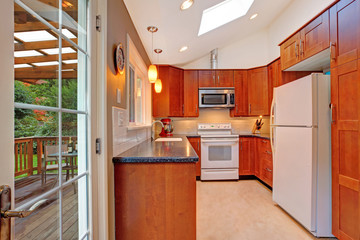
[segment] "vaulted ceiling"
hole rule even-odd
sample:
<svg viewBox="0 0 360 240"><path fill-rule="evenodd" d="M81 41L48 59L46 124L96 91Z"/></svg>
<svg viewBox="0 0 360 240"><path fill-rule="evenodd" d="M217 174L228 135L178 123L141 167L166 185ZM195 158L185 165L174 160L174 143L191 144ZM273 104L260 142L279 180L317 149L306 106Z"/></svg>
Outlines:
<svg viewBox="0 0 360 240"><path fill-rule="evenodd" d="M213 49L223 47L247 37L266 28L293 0L255 0L252 6L246 15L216 29L202 35L198 36L202 13L202 11L225 0L195 0L192 7L184 11L180 11L180 6L183 0L124 0L131 17L143 43L148 55L153 63L163 63L175 65L181 65L193 61L206 55ZM159 57L152 50L152 35L147 31L147 27L152 25L157 26L159 30L154 36L154 49L159 48L163 50ZM178 52L182 46L189 46L188 50L184 52ZM259 16L253 20L248 19L257 12Z"/></svg>

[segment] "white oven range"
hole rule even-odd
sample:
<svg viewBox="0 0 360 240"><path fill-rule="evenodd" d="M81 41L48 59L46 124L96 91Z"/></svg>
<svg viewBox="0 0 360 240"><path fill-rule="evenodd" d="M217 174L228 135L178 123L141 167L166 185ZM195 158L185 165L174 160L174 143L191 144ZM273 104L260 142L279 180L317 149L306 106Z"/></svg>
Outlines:
<svg viewBox="0 0 360 240"><path fill-rule="evenodd" d="M201 153L202 157L201 162L201 180L235 180L239 178L239 135L233 135L232 132L231 123L202 123L198 125L198 133L201 137Z"/></svg>

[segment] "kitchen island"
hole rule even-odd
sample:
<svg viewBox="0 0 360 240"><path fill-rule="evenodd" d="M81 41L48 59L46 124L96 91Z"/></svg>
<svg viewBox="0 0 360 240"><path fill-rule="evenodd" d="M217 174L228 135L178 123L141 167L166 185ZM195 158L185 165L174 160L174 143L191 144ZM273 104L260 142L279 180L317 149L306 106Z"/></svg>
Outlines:
<svg viewBox="0 0 360 240"><path fill-rule="evenodd" d="M185 136L175 136L182 138L182 141L170 142L156 142L148 140L113 158L114 165L115 197L115 209L116 239L130 240L137 239L170 239L174 240L187 239L196 239L196 182L195 165L198 160L198 156L195 152Z"/></svg>

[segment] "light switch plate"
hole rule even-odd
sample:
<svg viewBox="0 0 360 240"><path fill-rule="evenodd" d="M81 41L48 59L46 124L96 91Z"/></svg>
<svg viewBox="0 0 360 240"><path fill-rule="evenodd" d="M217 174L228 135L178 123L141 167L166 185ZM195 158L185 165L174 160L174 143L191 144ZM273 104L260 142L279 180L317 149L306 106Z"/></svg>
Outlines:
<svg viewBox="0 0 360 240"><path fill-rule="evenodd" d="M117 103L120 104L121 102L121 91L118 87L116 91Z"/></svg>

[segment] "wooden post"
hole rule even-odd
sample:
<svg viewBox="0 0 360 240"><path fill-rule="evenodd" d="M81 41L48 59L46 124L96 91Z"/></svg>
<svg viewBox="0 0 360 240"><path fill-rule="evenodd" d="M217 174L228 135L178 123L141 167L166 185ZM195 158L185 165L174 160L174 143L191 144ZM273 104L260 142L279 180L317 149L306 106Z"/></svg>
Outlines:
<svg viewBox="0 0 360 240"><path fill-rule="evenodd" d="M43 142L42 140L37 138L36 140L37 142L37 156L38 166L37 164L38 173L39 175L42 171L42 151L43 147L42 146Z"/></svg>
<svg viewBox="0 0 360 240"><path fill-rule="evenodd" d="M33 170L34 172L33 165L34 165L33 162L33 139L31 139L29 143L28 141L28 168L29 169L28 176L33 175Z"/></svg>

